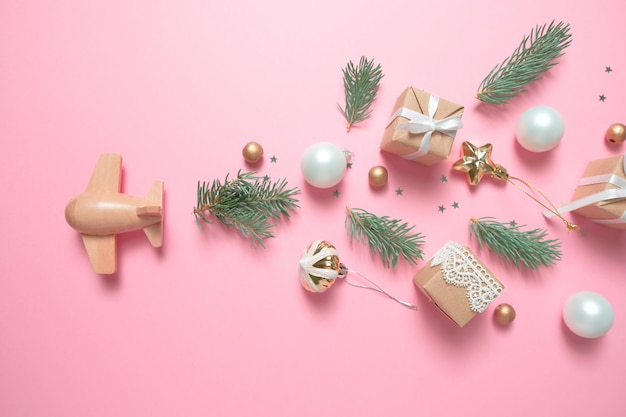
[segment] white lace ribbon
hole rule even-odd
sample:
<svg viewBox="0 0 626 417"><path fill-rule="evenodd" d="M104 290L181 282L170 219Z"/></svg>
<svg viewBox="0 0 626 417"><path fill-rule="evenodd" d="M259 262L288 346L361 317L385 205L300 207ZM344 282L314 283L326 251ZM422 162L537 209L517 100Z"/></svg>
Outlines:
<svg viewBox="0 0 626 417"><path fill-rule="evenodd" d="M619 188L606 190L580 198L558 208L558 213L565 213L569 212L604 201L608 201L626 199L626 179L614 174L600 175L582 178L578 185L581 186L599 184L610 184ZM589 219L597 223L612 224L626 223L626 209L620 218L612 219ZM547 218L555 216L553 212L547 211L543 213ZM624 161L624 171L626 174L626 155Z"/></svg>
<svg viewBox="0 0 626 417"><path fill-rule="evenodd" d="M445 246L435 253L430 266L438 266L439 264L445 282L454 286L467 288L467 296L470 308L473 312L482 313L488 306L503 290L502 284L493 277L489 273L468 249L450 240Z"/></svg>
<svg viewBox="0 0 626 417"><path fill-rule="evenodd" d="M399 116L410 120L407 122L398 124L395 129L406 130L413 134L417 134L424 133L422 141L418 150L409 154L403 155L403 158L411 160L427 154L430 148L431 138L434 131L438 131L453 138L455 137L456 133L462 126L461 115L454 115L435 121L434 116L438 108L439 102L439 97L430 94L428 106L428 116L405 107L399 108L392 116L392 121Z"/></svg>

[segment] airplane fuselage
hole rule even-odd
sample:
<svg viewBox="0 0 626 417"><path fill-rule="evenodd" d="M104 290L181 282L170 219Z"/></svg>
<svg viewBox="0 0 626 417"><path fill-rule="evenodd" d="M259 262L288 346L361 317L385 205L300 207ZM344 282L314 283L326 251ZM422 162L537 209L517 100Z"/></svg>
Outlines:
<svg viewBox="0 0 626 417"><path fill-rule="evenodd" d="M139 230L162 221L161 207L155 206L154 202L146 199L119 193L95 193L87 192L74 197L67 205L65 211L65 217L68 224L74 229L84 234L93 235L109 235Z"/></svg>

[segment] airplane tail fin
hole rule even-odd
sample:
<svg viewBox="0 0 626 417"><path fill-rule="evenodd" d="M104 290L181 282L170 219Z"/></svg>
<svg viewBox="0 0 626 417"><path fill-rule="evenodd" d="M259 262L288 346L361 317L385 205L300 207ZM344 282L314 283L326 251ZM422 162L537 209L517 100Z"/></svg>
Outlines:
<svg viewBox="0 0 626 417"><path fill-rule="evenodd" d="M155 181L145 198L152 203L152 205L139 208L138 213L139 216L151 216L160 217L160 221L144 228L143 230L153 247L158 247L162 246L163 234L163 181Z"/></svg>

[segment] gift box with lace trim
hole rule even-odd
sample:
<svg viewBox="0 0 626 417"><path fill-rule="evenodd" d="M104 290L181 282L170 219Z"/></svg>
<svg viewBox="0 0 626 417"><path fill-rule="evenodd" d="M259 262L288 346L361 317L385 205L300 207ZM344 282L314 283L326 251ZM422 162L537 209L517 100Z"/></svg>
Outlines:
<svg viewBox="0 0 626 417"><path fill-rule="evenodd" d="M503 285L473 253L470 249L455 242L450 241L436 253L418 273L413 278L415 284L433 303L439 310L460 327L464 326L479 313L483 312L489 305L504 289Z"/></svg>

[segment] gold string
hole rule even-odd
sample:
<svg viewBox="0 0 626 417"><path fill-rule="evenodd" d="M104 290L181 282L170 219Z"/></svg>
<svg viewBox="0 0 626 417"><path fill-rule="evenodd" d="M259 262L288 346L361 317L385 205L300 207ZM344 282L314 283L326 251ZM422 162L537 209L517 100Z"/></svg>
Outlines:
<svg viewBox="0 0 626 417"><path fill-rule="evenodd" d="M544 193L535 186L528 182L524 180L517 177L511 176L507 176L506 180L539 204L546 209L562 220L569 230L578 230L579 226L570 222L561 215L556 207ZM529 188L532 192L540 195L548 202L549 206L545 204L533 195L526 190L521 187L516 183L513 180L519 181Z"/></svg>

